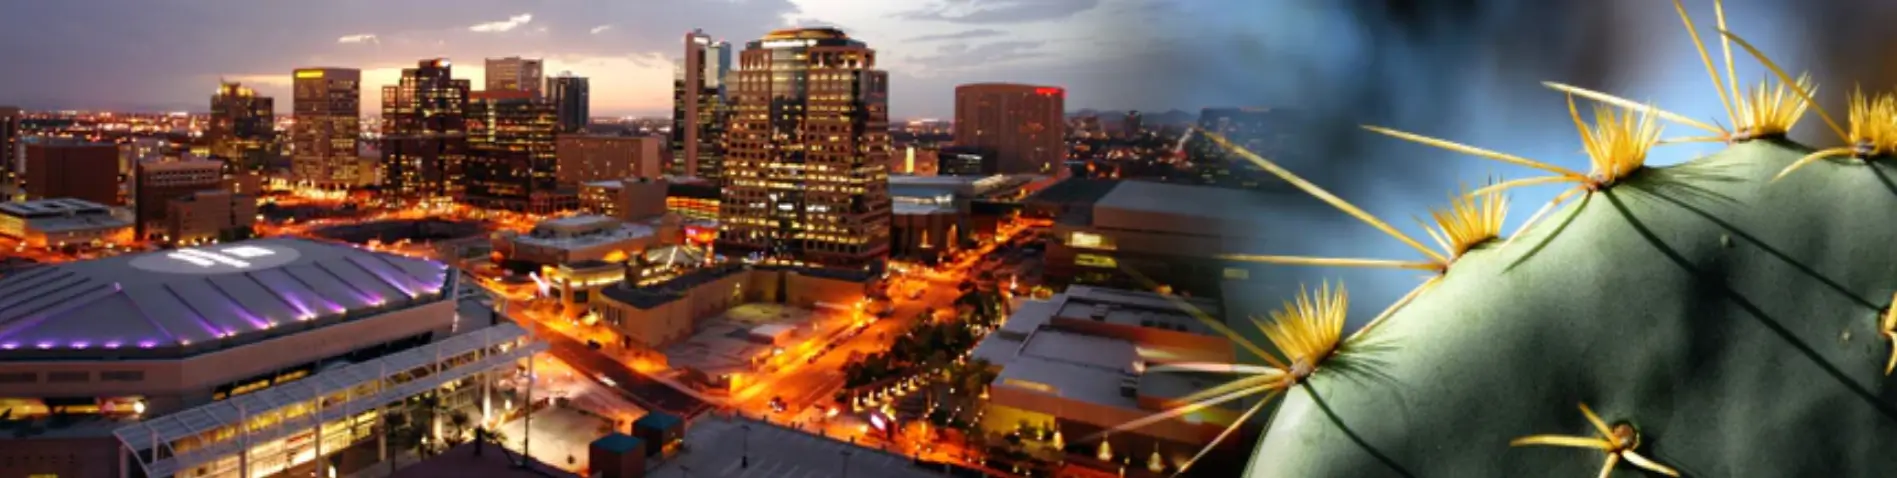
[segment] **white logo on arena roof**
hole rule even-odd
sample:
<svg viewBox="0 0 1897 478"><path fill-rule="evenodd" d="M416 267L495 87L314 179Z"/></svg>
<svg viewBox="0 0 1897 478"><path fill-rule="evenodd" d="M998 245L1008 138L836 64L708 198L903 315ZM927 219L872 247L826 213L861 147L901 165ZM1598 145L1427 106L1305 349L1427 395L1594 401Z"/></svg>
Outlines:
<svg viewBox="0 0 1897 478"><path fill-rule="evenodd" d="M246 259L275 255L273 250L255 246L237 246L220 250L219 252Z"/></svg>

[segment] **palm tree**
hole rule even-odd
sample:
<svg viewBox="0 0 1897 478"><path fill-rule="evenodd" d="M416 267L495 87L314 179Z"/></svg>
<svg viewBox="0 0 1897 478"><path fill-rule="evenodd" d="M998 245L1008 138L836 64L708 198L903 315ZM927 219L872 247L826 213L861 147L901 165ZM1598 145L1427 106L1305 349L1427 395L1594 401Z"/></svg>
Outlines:
<svg viewBox="0 0 1897 478"><path fill-rule="evenodd" d="M443 439L447 447L452 447L465 442L465 433L470 430L473 421L470 415L464 410L452 410L447 411L448 415L449 435Z"/></svg>

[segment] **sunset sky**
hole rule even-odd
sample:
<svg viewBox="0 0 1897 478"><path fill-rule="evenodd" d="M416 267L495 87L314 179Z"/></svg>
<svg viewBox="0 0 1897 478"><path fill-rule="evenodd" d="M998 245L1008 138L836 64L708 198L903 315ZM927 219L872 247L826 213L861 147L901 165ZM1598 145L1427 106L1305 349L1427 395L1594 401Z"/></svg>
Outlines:
<svg viewBox="0 0 1897 478"><path fill-rule="evenodd" d="M289 73L296 67L329 66L363 69L365 113L374 113L381 85L394 83L401 69L423 58L446 57L454 61L456 76L482 84L482 58L516 56L546 59L549 76L565 70L591 79L595 115L654 115L669 110L672 61L681 55L681 35L694 28L740 45L773 29L795 26L839 26L879 51L883 67L893 75L892 111L902 119L950 115L954 84L1003 80L1069 86L1071 109L1163 107L1136 97L1138 89L1113 80L1130 67L1127 56L1151 47L1134 28L1155 9L1169 8L1169 2L1138 0L984 0L910 1L828 0L348 0L300 1L171 0L63 0L10 3L0 18L0 58L19 68L0 73L0 104L67 109L204 110L219 77L245 82L278 99L278 110L287 110Z"/></svg>

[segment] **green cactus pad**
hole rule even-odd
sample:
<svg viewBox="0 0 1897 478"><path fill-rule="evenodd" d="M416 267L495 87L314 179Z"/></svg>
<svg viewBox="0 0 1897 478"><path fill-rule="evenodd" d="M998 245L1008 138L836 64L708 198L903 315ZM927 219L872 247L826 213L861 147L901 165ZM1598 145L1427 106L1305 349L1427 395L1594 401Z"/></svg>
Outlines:
<svg viewBox="0 0 1897 478"><path fill-rule="evenodd" d="M1641 454L1693 477L1891 476L1897 460L1897 389L1883 371L1892 346L1878 332L1878 318L1897 288L1897 167L1845 158L1812 165L1773 183L1770 177L1810 150L1794 144L1762 140L1741 144L1682 165L1643 171L1608 190L1564 207L1507 249L1487 246L1458 260L1442 283L1401 310L1363 340L1372 345L1339 359L1375 365L1320 369L1307 384L1288 392L1244 475L1248 477L1594 477L1606 458L1600 450L1509 446L1510 439L1537 434L1596 436L1576 405L1585 402L1609 422L1630 422L1642 432ZM1615 476L1646 476L1623 461Z"/></svg>

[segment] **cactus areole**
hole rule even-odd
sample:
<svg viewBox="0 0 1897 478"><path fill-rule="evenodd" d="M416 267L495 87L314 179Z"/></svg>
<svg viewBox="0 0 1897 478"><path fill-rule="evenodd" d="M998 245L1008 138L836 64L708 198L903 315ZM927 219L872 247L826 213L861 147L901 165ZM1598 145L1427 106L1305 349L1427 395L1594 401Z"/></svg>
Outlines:
<svg viewBox="0 0 1897 478"><path fill-rule="evenodd" d="M1891 476L1897 458L1897 386L1884 374L1894 345L1883 334L1885 312L1897 287L1897 182L1897 169L1887 157L1866 161L1821 161L1774 182L1774 174L1812 150L1779 139L1759 139L1680 165L1646 169L1587 199L1567 204L1506 248L1482 247L1470 252L1431 290L1397 311L1370 338L1392 345L1375 359L1384 366L1375 377L1317 372L1284 398L1243 477L1417 477L1598 476L1603 455L1569 448L1508 446L1511 439L1536 434L1595 436L1594 429L1573 407L1583 401L1612 424L1614 442L1692 477ZM1610 468L1613 476L1648 476L1624 461Z"/></svg>

